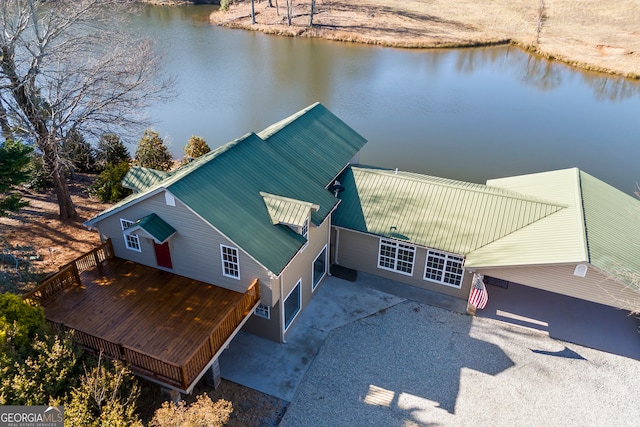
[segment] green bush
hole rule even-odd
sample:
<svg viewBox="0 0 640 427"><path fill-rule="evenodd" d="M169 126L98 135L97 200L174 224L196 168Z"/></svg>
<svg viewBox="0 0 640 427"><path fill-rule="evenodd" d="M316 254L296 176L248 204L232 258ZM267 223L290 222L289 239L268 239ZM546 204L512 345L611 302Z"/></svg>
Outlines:
<svg viewBox="0 0 640 427"><path fill-rule="evenodd" d="M233 410L232 404L228 401L224 400L219 400L214 402L205 394L197 397L195 402L188 406L182 401L177 404L172 402L164 402L161 408L157 409L150 424L151 427L198 427L202 426L213 427L217 427L224 426L228 421Z"/></svg>
<svg viewBox="0 0 640 427"><path fill-rule="evenodd" d="M68 391L77 385L79 375L77 362L80 352L73 344L70 333L64 336L50 335L45 333L42 337L36 336L22 355L14 353L11 361L5 360L2 378L0 382L0 404L7 405L47 405L53 399L63 399Z"/></svg>
<svg viewBox="0 0 640 427"><path fill-rule="evenodd" d="M146 130L138 145L134 158L134 164L144 167L164 171L169 171L173 165L173 158L168 148L157 132L150 130Z"/></svg>
<svg viewBox="0 0 640 427"><path fill-rule="evenodd" d="M96 197L103 203L114 203L126 197L132 193L132 191L123 187L121 183L122 180L131 167L127 161L116 164L109 164L92 185L89 189L90 194Z"/></svg>
<svg viewBox="0 0 640 427"><path fill-rule="evenodd" d="M71 391L70 399L65 406L65 425L76 426L113 426L117 427L132 426L143 426L136 412L136 405L140 390L135 379L130 371L119 362L111 362L98 359L97 366L85 371L81 379L80 385Z"/></svg>
<svg viewBox="0 0 640 427"><path fill-rule="evenodd" d="M220 0L220 6L219 10L222 11L227 11L232 3L232 0Z"/></svg>
<svg viewBox="0 0 640 427"><path fill-rule="evenodd" d="M29 179L26 185L30 188L36 191L41 191L53 187L53 182L51 175L44 162L42 155L38 153L33 153L28 167L29 175Z"/></svg>
<svg viewBox="0 0 640 427"><path fill-rule="evenodd" d="M7 346L14 348L19 350L28 345L33 338L43 329L45 320L43 308L39 307L33 307L26 304L20 296L10 293L0 294L0 347L6 350Z"/></svg>

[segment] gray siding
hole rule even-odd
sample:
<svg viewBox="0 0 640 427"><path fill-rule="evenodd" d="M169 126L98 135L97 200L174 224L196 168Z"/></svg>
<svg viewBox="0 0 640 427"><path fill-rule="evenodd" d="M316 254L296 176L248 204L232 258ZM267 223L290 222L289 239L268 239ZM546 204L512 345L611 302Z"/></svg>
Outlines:
<svg viewBox="0 0 640 427"><path fill-rule="evenodd" d="M476 269L479 273L516 283L602 304L625 309L631 309L635 300L636 306L640 298L640 293L629 289L625 286L610 279L591 265L584 278L572 275L576 264L568 264L566 265L552 265L528 267L519 267L483 269Z"/></svg>
<svg viewBox="0 0 640 427"><path fill-rule="evenodd" d="M281 333L283 326L280 299L280 283L282 283L282 294L285 299L298 281L302 279L301 289L302 303L301 310L287 331L288 333L312 298L313 294L320 288L322 282L312 291L312 273L313 263L325 246L329 249L328 242L330 226L330 219L328 218L318 227L311 224L309 229L308 244L304 250L298 253L284 271L281 276L272 280L273 300L269 320L253 315L245 326L243 330L277 342L281 341Z"/></svg>
<svg viewBox="0 0 640 427"><path fill-rule="evenodd" d="M410 276L378 268L379 237L340 228L337 230L337 251L335 260L337 264L345 267L397 281L421 288L430 290L462 299L468 299L473 274L465 271L462 286L460 289L423 279L426 261L427 249L420 247L416 247L416 251L413 274Z"/></svg>
<svg viewBox="0 0 640 427"><path fill-rule="evenodd" d="M115 256L157 268L157 264L152 239L140 236L141 253L126 249L120 223L120 218L134 221L154 212L178 231L169 241L170 249L174 273L239 292L244 292L256 278L260 280L262 301L267 304L271 303L270 279L266 270L239 248L240 280L223 276L220 245L236 246L197 216L177 199L176 206L167 206L163 192L106 218L98 224L102 238L111 237L113 241Z"/></svg>
<svg viewBox="0 0 640 427"><path fill-rule="evenodd" d="M298 253L289 265L285 269L282 274L282 282L283 286L282 293L285 298L293 288L299 279L302 279L301 291L302 297L302 304L301 313L310 301L313 295L320 287L321 283L312 292L312 269L313 263L326 244L328 249L328 244L330 225L330 216L322 223L318 227L310 225L308 245L303 251ZM299 319L298 315L290 327Z"/></svg>
<svg viewBox="0 0 640 427"><path fill-rule="evenodd" d="M266 319L255 315L252 315L246 323L242 330L246 332L251 333L276 342L280 342L280 321L281 317L279 304L276 304L270 308L270 319ZM274 284L272 289L278 289L276 284ZM260 351L257 348L256 351Z"/></svg>

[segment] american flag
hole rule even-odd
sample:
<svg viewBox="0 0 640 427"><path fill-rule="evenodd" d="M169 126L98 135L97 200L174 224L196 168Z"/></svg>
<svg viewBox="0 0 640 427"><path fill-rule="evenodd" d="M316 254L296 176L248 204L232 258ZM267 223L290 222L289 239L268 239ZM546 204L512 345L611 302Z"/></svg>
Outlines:
<svg viewBox="0 0 640 427"><path fill-rule="evenodd" d="M472 285L472 291L469 300L470 304L477 309L484 309L488 301L488 294L484 283L483 282L483 275L474 274Z"/></svg>

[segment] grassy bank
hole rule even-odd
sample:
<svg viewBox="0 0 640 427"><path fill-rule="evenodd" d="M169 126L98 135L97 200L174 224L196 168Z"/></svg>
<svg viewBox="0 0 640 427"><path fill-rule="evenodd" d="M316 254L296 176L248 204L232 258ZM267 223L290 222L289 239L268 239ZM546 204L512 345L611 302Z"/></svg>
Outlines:
<svg viewBox="0 0 640 427"><path fill-rule="evenodd" d="M635 0L613 0L605 2L598 0L459 0L452 2L443 0L317 0L313 27L309 27L311 0L294 2L292 25L287 25L285 0L279 0L279 13L264 0L255 2L256 24L251 24L251 0L235 0L227 12L212 12L210 19L212 23L233 28L241 28L288 36L313 37L394 47L423 48L464 47L511 43L549 58L559 60L580 68L617 74L636 79L640 77L640 3Z"/></svg>

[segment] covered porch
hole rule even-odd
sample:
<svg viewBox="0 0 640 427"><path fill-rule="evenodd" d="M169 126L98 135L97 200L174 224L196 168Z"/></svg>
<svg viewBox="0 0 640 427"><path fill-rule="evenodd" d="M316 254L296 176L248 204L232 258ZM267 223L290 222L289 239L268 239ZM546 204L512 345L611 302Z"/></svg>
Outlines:
<svg viewBox="0 0 640 427"><path fill-rule="evenodd" d="M258 280L243 294L114 257L109 241L102 246L65 266L54 276L46 280L35 290L24 297L29 304L44 306L46 319L60 330L75 329L74 338L86 348L126 362L134 373L178 391L188 393L215 361L251 314L260 301Z"/></svg>

